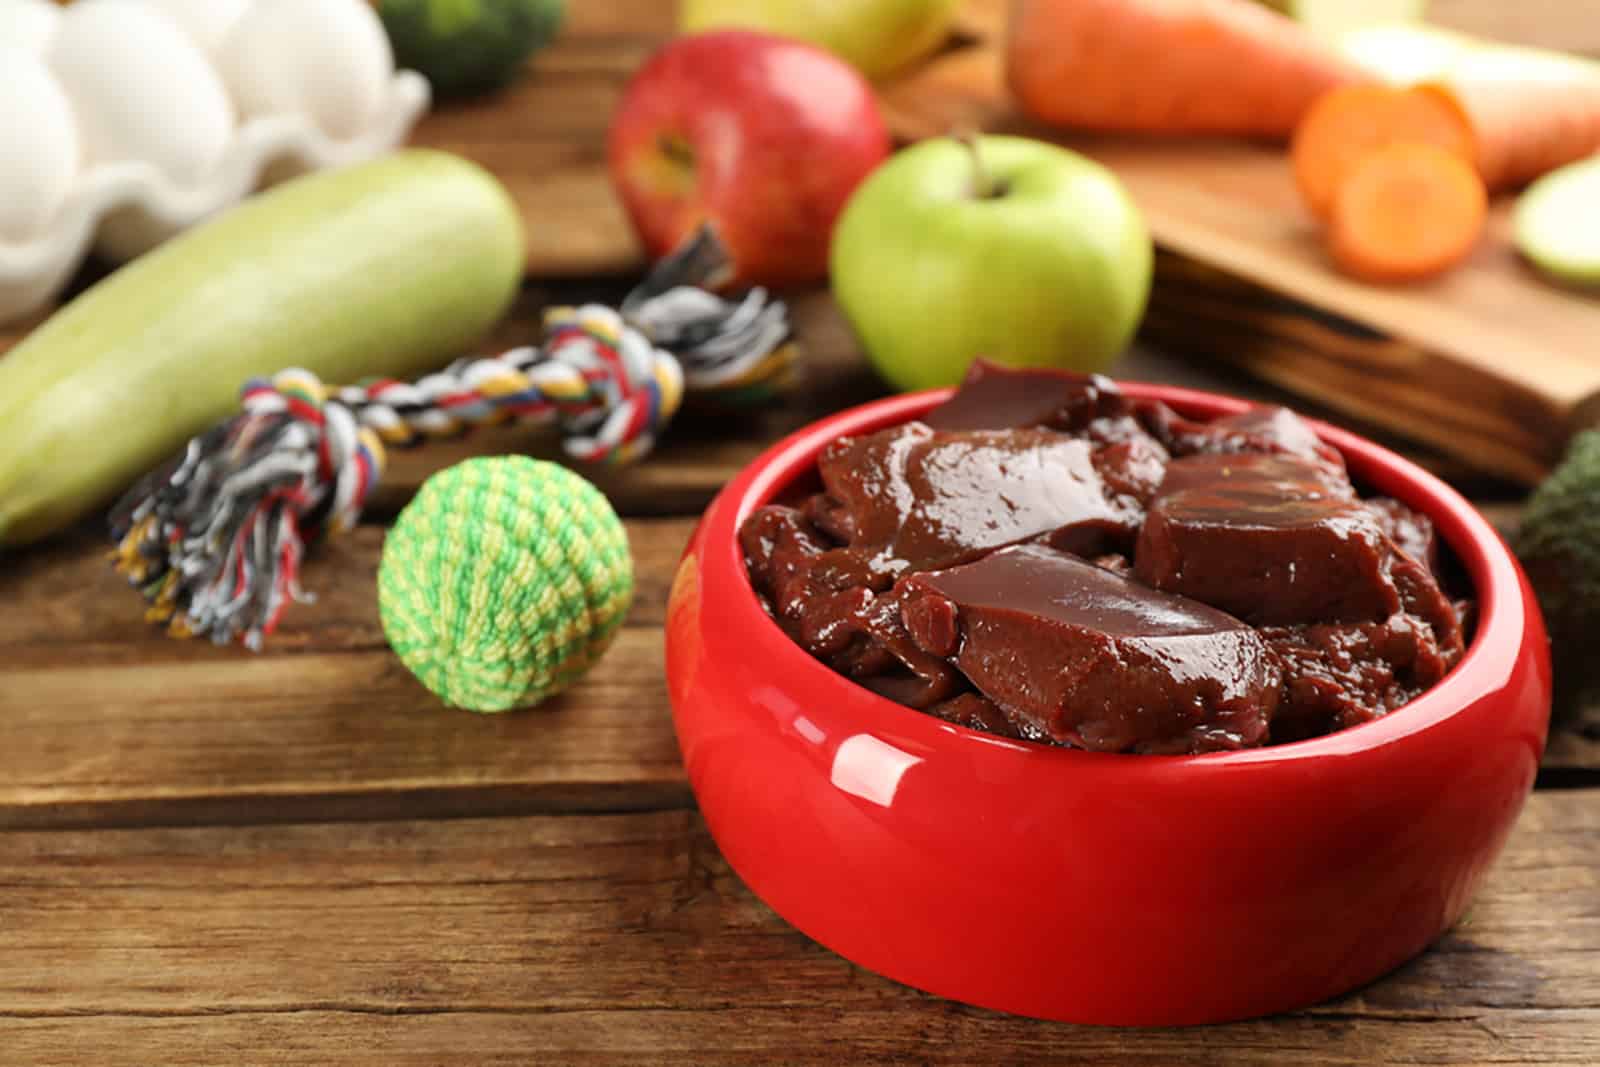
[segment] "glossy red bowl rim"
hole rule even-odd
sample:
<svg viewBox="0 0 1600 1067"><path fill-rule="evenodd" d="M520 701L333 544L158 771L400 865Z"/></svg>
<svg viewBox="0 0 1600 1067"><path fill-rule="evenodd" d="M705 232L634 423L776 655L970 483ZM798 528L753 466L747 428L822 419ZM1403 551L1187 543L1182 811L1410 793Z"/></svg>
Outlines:
<svg viewBox="0 0 1600 1067"><path fill-rule="evenodd" d="M1136 755L1094 752L1003 738L954 724L881 697L812 658L767 615L748 579L736 535L747 516L812 467L822 447L839 436L876 430L908 421L949 397L955 390L946 388L888 397L839 412L801 428L762 453L723 491L730 498L708 511L702 536L702 568L735 572L737 580L718 610L735 614L731 624L759 628L762 656L769 656L774 677L806 676L815 693L837 692L840 703L872 718L862 728L883 727L939 747L955 743L1008 748L1071 766L1075 761L1116 759L1167 767L1190 764L1216 768L1356 755L1428 730L1511 678L1527 631L1518 566L1500 535L1461 494L1424 469L1366 438L1315 419L1306 419L1318 436L1343 454L1353 476L1368 490L1398 499L1430 518L1471 579L1477 604L1476 630L1461 660L1444 679L1417 698L1379 719L1312 739L1244 750L1190 755ZM1159 400L1187 417L1212 418L1262 406L1243 399L1179 387L1120 380L1116 383L1132 398Z"/></svg>

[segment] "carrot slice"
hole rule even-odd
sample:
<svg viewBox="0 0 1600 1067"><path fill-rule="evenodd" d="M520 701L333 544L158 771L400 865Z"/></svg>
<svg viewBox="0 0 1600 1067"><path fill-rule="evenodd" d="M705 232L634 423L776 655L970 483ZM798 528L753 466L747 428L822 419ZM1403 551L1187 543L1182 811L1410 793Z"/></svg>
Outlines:
<svg viewBox="0 0 1600 1067"><path fill-rule="evenodd" d="M1392 84L1421 84L1455 109L1474 133L1475 162L1492 193L1517 187L1552 170L1600 151L1600 62L1560 52L1492 42L1424 25L1389 25L1355 31L1339 39L1339 55L1374 77Z"/></svg>
<svg viewBox="0 0 1600 1067"><path fill-rule="evenodd" d="M1331 213L1335 194L1353 168L1375 149L1398 143L1427 143L1472 161L1475 151L1470 127L1457 108L1433 92L1374 84L1356 84L1335 89L1319 99L1297 128L1292 144L1293 169L1298 187L1309 209L1323 219Z"/></svg>
<svg viewBox="0 0 1600 1067"><path fill-rule="evenodd" d="M1462 261L1471 252L1484 228L1487 206L1487 189L1471 164L1453 152L1426 143L1399 143L1376 149L1355 166L1340 185L1333 200L1328 235L1330 253L1342 270L1360 279L1379 282L1406 282L1434 276Z"/></svg>
<svg viewBox="0 0 1600 1067"><path fill-rule="evenodd" d="M1358 79L1355 71L1296 22L1249 0L1017 0L1012 9L1006 51L1007 80L1023 111L1048 123L1099 130L1176 134L1234 134L1286 138L1312 103L1330 88Z"/></svg>

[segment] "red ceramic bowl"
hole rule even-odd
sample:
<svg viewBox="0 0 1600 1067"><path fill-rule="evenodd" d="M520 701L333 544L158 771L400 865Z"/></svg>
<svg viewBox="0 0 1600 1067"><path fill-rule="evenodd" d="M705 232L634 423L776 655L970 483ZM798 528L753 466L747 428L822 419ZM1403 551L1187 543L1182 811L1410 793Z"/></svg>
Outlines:
<svg viewBox="0 0 1600 1067"><path fill-rule="evenodd" d="M941 996L1025 1015L1096 1024L1175 1025L1230 1020L1295 1009L1354 989L1413 957L1459 918L1503 844L1531 786L1545 741L1551 677L1543 625L1521 570L1494 530L1461 496L1416 466L1363 439L1327 426L1316 427L1368 489L1398 498L1430 516L1474 581L1480 612L1474 640L1458 667L1431 691L1380 720L1318 739L1257 750L1188 757L1099 754L996 739L890 703L811 659L765 615L747 579L735 536L742 519L810 469L825 442L915 418L948 394L933 392L884 400L826 419L777 444L731 482L708 509L690 543L671 592L667 630L667 673L677 732L690 780L711 832L733 869L765 903L808 936L870 970ZM1160 399L1189 417L1213 418L1249 406L1233 398L1132 384L1128 394Z"/></svg>

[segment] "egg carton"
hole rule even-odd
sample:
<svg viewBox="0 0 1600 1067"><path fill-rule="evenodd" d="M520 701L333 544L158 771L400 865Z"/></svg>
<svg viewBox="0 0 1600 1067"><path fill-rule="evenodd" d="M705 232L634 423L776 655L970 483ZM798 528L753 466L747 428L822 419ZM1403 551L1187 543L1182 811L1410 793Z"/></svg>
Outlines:
<svg viewBox="0 0 1600 1067"><path fill-rule="evenodd" d="M382 27L363 0L81 0L64 10L45 0L0 0L0 260L0 325L49 307L92 251L117 262L133 258L260 189L309 171L345 166L385 154L402 143L431 100L428 81L413 71L396 71Z"/></svg>

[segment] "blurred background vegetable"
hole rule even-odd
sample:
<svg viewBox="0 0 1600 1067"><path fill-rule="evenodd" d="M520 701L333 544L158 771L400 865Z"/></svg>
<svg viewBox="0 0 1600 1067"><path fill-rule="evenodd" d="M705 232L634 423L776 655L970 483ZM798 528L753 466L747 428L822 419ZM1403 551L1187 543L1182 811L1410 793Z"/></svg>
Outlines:
<svg viewBox="0 0 1600 1067"><path fill-rule="evenodd" d="M398 63L425 74L438 97L450 99L487 93L506 86L521 73L530 57L554 37L564 20L566 0L377 0L378 12L389 35Z"/></svg>
<svg viewBox="0 0 1600 1067"><path fill-rule="evenodd" d="M1555 279L1573 285L1600 286L1600 156L1557 169L1531 185L1519 199L1515 216L1515 234L1518 247L1528 259Z"/></svg>
<svg viewBox="0 0 1600 1067"><path fill-rule="evenodd" d="M1594 655L1594 639L1600 631L1600 431L1592 430L1577 435L1560 467L1529 499L1514 545L1535 589L1552 639L1558 705L1567 713L1575 712L1581 702L1600 698L1600 660Z"/></svg>
<svg viewBox="0 0 1600 1067"><path fill-rule="evenodd" d="M1357 78L1357 73L1294 21L1244 0L1020 0L1013 6L1007 34L1006 67L1009 87L1024 112L1051 125L1084 129L1172 135L1225 134L1286 138L1319 95Z"/></svg>
<svg viewBox="0 0 1600 1067"><path fill-rule="evenodd" d="M879 80L899 71L938 48L947 36L960 0L717 0L681 0L678 28L687 33L730 28L758 30L806 41L832 52L857 68L869 79Z"/></svg>

